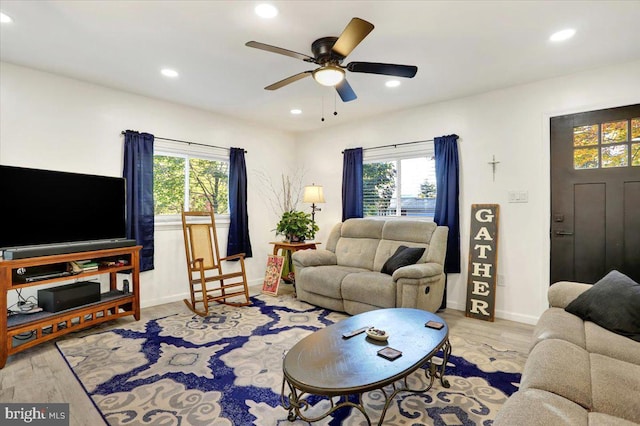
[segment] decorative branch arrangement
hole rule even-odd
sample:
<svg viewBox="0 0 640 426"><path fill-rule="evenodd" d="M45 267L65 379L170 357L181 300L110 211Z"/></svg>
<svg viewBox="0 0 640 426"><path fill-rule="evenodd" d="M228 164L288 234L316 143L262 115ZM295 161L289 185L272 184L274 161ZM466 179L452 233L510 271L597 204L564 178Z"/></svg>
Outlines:
<svg viewBox="0 0 640 426"><path fill-rule="evenodd" d="M280 219L274 230L277 235L283 235L289 242L301 242L308 238L314 238L319 229L317 225L312 219L311 215L297 210L297 206L302 199L303 188L304 170L300 168L295 168L291 175L282 173L280 181L276 184L266 172L262 171L257 171L258 179L264 183L265 191L261 193L267 200L274 212Z"/></svg>
<svg viewBox="0 0 640 426"><path fill-rule="evenodd" d="M274 182L270 176L264 171L256 171L259 181L263 182L265 191L261 193L269 204L276 216L280 217L286 212L294 211L302 198L301 195L304 187L303 182L305 171L301 168L295 168L290 175L283 173L279 182Z"/></svg>

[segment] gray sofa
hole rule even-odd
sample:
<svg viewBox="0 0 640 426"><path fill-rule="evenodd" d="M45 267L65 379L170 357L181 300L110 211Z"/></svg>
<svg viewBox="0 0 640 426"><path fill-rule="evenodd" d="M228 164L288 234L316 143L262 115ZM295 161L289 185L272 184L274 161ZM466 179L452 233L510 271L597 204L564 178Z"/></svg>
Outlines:
<svg viewBox="0 0 640 426"><path fill-rule="evenodd" d="M312 304L333 310L356 314L380 308L402 307L423 309L434 312L440 307L443 295L445 277L443 269L448 231L448 227L438 226L434 222L398 218L394 219L349 219L333 228L324 249L298 251L293 254L297 298ZM390 275L380 272L385 263L401 245L408 247L425 247L424 253L416 263L401 267Z"/></svg>
<svg viewBox="0 0 640 426"><path fill-rule="evenodd" d="M498 413L494 426L532 425L581 425L623 426L640 424L640 342L612 332L590 321L584 321L579 317L564 311L569 304L592 285L570 282L560 282L551 286L548 292L548 299L551 307L541 316L534 330L534 339L523 373L519 391L512 395Z"/></svg>

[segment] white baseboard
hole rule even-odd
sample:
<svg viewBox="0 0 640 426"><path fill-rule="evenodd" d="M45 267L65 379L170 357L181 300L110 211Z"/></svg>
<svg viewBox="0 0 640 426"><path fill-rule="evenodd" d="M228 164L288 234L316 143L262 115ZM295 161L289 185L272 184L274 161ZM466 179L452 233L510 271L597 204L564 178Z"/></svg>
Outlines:
<svg viewBox="0 0 640 426"><path fill-rule="evenodd" d="M534 325L538 322L538 317L500 310L496 310L495 315L496 318L518 322L527 324ZM455 302L447 300L447 308L463 311L463 313L466 309L466 306Z"/></svg>
<svg viewBox="0 0 640 426"><path fill-rule="evenodd" d="M183 300L184 299L190 299L189 291L177 294L149 299L144 297L141 301L141 308L143 308L165 304ZM262 286L262 279L252 280L248 281L248 286L250 291L250 295L256 294L261 292Z"/></svg>
<svg viewBox="0 0 640 426"><path fill-rule="evenodd" d="M184 299L190 299L190 294L187 292L158 298L149 299L145 299L141 300L141 308L143 308L160 305L177 301L180 301Z"/></svg>

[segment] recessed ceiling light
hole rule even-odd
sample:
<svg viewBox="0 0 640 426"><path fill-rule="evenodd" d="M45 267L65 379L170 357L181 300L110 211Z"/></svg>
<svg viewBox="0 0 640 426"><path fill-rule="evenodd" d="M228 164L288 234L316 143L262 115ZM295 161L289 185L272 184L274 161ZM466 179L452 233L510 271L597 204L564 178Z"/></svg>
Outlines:
<svg viewBox="0 0 640 426"><path fill-rule="evenodd" d="M262 18L268 19L273 18L278 15L278 9L274 6L270 4L264 3L256 6L254 10L257 15Z"/></svg>
<svg viewBox="0 0 640 426"><path fill-rule="evenodd" d="M291 109L290 112L292 115L298 115L302 114L302 110L300 109Z"/></svg>
<svg viewBox="0 0 640 426"><path fill-rule="evenodd" d="M166 68L165 68L161 70L161 74L167 77L172 78L176 78L179 76L178 72L172 69Z"/></svg>
<svg viewBox="0 0 640 426"><path fill-rule="evenodd" d="M399 80L390 80L385 83L386 87L388 87L392 88L400 86L400 84L401 84Z"/></svg>
<svg viewBox="0 0 640 426"><path fill-rule="evenodd" d="M13 19L9 16L1 12L0 13L0 23L9 23L13 22Z"/></svg>
<svg viewBox="0 0 640 426"><path fill-rule="evenodd" d="M553 42L557 42L564 41L568 39L569 39L575 35L576 31L575 29L566 29L559 31L552 34L549 39Z"/></svg>

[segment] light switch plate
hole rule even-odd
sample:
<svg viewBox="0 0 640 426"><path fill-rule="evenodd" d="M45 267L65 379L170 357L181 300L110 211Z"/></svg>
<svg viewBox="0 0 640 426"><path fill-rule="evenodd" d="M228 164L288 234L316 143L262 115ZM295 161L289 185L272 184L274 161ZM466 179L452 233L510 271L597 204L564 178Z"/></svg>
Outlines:
<svg viewBox="0 0 640 426"><path fill-rule="evenodd" d="M528 203L528 191L509 191L508 194L508 202L511 203Z"/></svg>

